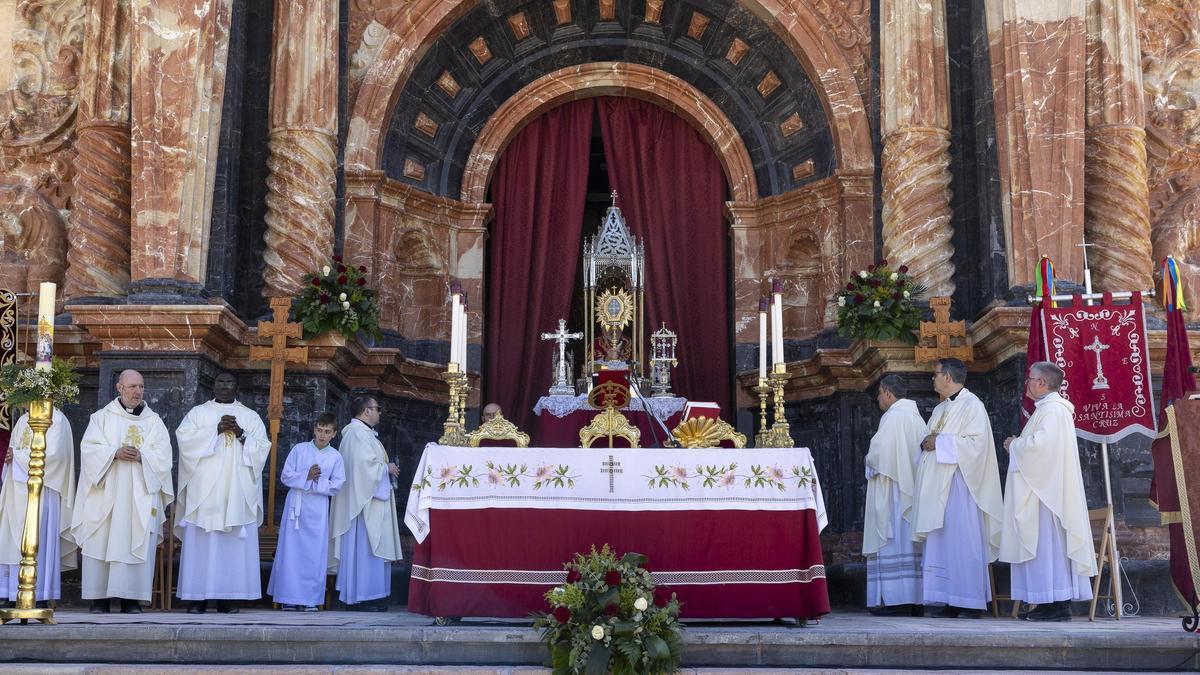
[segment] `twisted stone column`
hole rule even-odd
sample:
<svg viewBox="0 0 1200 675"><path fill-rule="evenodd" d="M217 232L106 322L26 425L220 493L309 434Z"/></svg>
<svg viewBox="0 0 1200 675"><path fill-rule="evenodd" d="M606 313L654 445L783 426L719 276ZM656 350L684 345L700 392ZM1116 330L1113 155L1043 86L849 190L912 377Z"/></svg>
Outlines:
<svg viewBox="0 0 1200 675"><path fill-rule="evenodd" d="M338 69L338 4L336 0L276 0L270 110L269 167L265 243L264 293L268 296L293 296L301 289L304 275L325 265L332 253L335 199Z"/></svg>
<svg viewBox="0 0 1200 675"><path fill-rule="evenodd" d="M948 67L946 54L944 1L882 0L881 11L882 126L884 139L882 188L883 206L883 254L894 265L906 264L915 280L927 288L927 296L951 295L954 291L951 237L953 233L950 208Z"/></svg>
<svg viewBox="0 0 1200 675"><path fill-rule="evenodd" d="M130 72L130 0L92 0L86 3L89 13L85 34L78 113L73 206L67 228L67 264L64 293L66 298L122 296L127 292L130 280L131 198L131 160L129 102Z"/></svg>
<svg viewBox="0 0 1200 675"><path fill-rule="evenodd" d="M1087 12L1088 42L1085 160L1085 235L1090 244L1089 257L1096 289L1111 292L1145 290L1153 286L1153 273L1143 85L1137 29L1138 9L1136 0L1089 0Z"/></svg>

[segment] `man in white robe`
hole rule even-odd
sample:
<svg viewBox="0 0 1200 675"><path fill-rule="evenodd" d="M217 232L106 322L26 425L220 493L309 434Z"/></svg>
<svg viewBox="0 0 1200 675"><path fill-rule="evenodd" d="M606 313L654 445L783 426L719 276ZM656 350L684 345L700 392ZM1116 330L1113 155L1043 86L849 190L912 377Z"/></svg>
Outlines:
<svg viewBox="0 0 1200 675"><path fill-rule="evenodd" d="M290 488L285 503L276 552L267 591L284 610L317 611L317 605L323 604L328 566L330 497L338 493L345 481L342 455L329 443L337 433L336 418L332 413L323 413L315 422L312 440L297 444L290 451L281 474L282 483Z"/></svg>
<svg viewBox="0 0 1200 675"><path fill-rule="evenodd" d="M144 401L143 377L134 369L120 373L117 385L118 397L91 416L80 446L80 473L71 528L72 536L82 552L82 599L92 599L92 613L108 613L111 598L120 598L122 613L140 613L140 601L150 601L157 547L162 538L166 507L172 502L174 494L171 474L172 450L168 431L160 418Z"/></svg>
<svg viewBox="0 0 1200 675"><path fill-rule="evenodd" d="M204 613L208 599L218 600L217 610L223 613L239 612L236 601L261 598L258 529L263 520L262 473L272 445L258 413L236 401L237 383L231 373L221 373L213 382L214 399L191 409L175 432L179 447L179 495L174 517L174 533L181 541L178 598L193 601L188 613Z"/></svg>
<svg viewBox="0 0 1200 675"><path fill-rule="evenodd" d="M35 600L40 603L61 598L60 571L76 569L76 546L69 533L75 494L74 449L72 429L67 419L58 408L53 408L51 425L46 434L46 450L41 505ZM0 489L0 607L6 607L17 598L20 551L28 500L28 476L33 432L29 426L27 413L22 415L12 430L9 449L4 458L3 485Z"/></svg>
<svg viewBox="0 0 1200 675"><path fill-rule="evenodd" d="M886 375L878 386L877 401L883 413L878 430L871 440L869 451L865 459L867 479L866 508L864 519L863 553L867 560L867 605L873 615L917 615L922 601L920 548L913 543L910 520L915 493L915 464L921 453L920 445L925 435L926 425L914 401L904 397L908 390L902 379L895 375Z"/></svg>
<svg viewBox="0 0 1200 675"><path fill-rule="evenodd" d="M398 467L390 462L374 428L380 420L380 406L374 398L361 395L352 401L353 420L343 428L340 449L345 464L346 482L331 503L331 570L337 570L337 588L340 600L356 609L385 611L391 591L391 562L402 559L396 503L391 479L399 475Z"/></svg>
<svg viewBox="0 0 1200 675"><path fill-rule="evenodd" d="M1031 365L1026 384L1026 392L1035 402L1035 409L1019 437L1009 437L1003 444L1011 456L1005 494L1000 559L1011 564L1011 598L1039 606L1023 618L1033 621L1070 621L1070 602L1090 600L1092 596L1090 578L1098 574L1074 426L1074 406L1059 395L1064 373L1058 366L1047 361Z"/></svg>
<svg viewBox="0 0 1200 675"><path fill-rule="evenodd" d="M933 375L934 390L944 398L931 415L917 474L917 492L912 521L914 541L924 542L922 573L924 604L945 604L939 617L979 617L991 598L987 565L998 558L1003 507L994 438L986 409L978 397L965 388L966 365L956 359L941 359Z"/></svg>

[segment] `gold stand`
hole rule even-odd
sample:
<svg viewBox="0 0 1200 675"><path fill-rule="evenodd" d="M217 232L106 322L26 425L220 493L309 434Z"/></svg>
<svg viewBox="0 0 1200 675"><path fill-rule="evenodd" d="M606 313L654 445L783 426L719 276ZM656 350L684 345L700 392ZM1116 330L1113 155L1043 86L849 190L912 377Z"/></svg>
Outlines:
<svg viewBox="0 0 1200 675"><path fill-rule="evenodd" d="M443 425L444 431L438 442L443 445L460 446L467 446L469 442L465 430L465 407L469 386L467 374L459 369L459 365L451 362L443 376L449 386L449 406L447 418Z"/></svg>
<svg viewBox="0 0 1200 675"><path fill-rule="evenodd" d="M55 624L52 608L35 608L35 594L37 575L37 554L39 546L40 507L45 464L46 432L51 425L52 400L31 401L29 412L29 425L32 431L32 437L29 470L27 508L21 544L21 556L18 575L18 593L15 608L0 610L0 622L6 623L17 620L24 624L33 619L45 624Z"/></svg>
<svg viewBox="0 0 1200 675"><path fill-rule="evenodd" d="M761 447L787 448L794 447L794 442L790 434L789 424L786 420L784 405L784 385L790 377L786 370L786 365L782 363L777 363L769 377L770 385L774 395L774 423L771 428L764 436ZM765 405L765 395L763 404Z"/></svg>
<svg viewBox="0 0 1200 675"><path fill-rule="evenodd" d="M755 437L755 447L766 447L767 439L770 432L768 428L767 415L767 407L768 393L772 390L768 385L768 380L760 377L757 389L759 395L760 409L760 416L759 429Z"/></svg>

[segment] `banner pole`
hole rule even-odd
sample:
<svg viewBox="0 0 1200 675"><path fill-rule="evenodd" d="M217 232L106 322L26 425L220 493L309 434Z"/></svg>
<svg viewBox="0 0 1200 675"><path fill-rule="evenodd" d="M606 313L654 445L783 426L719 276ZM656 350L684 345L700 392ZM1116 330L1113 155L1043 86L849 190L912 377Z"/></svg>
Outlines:
<svg viewBox="0 0 1200 675"><path fill-rule="evenodd" d="M1121 565L1116 542L1115 511L1113 504L1111 485L1108 446L1107 441L1102 441L1101 445L1106 501L1110 516L1106 520L1106 526L1109 530L1110 566L1110 594L1114 607L1114 617L1118 620L1122 618L1123 598L1121 582ZM1077 246L1082 247L1084 268L1085 296L1087 306L1093 306L1095 295L1093 291L1091 274L1087 258L1087 248L1094 245L1085 241ZM1098 569L1096 573L1101 574L1102 570Z"/></svg>

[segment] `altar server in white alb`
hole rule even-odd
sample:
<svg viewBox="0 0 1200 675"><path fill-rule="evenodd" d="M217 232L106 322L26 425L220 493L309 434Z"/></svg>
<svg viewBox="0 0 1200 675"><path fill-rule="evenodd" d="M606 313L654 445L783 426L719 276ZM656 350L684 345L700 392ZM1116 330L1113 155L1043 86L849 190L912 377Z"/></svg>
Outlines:
<svg viewBox="0 0 1200 675"><path fill-rule="evenodd" d="M71 532L82 553L82 598L92 600L91 613L110 612L110 598L120 598L122 613L141 613L140 601L150 601L157 547L162 539L166 510L174 495L172 480L172 449L168 432L160 417L144 402L144 384L142 376L133 369L120 373L117 385L118 397L91 416L80 446L80 474Z"/></svg>
<svg viewBox="0 0 1200 675"><path fill-rule="evenodd" d="M282 471L281 480L289 489L280 526L277 548L268 587L268 593L286 611L316 611L324 601L330 538L329 521L330 497L338 493L345 481L342 455L330 444L337 432L336 417L331 413L322 413L315 422L312 440L297 444L290 451Z"/></svg>
<svg viewBox="0 0 1200 675"><path fill-rule="evenodd" d="M76 569L76 546L69 533L75 496L74 447L71 425L61 411L55 408L52 413L50 429L46 432L45 460L41 505L35 600L40 603L61 598L60 585L60 571ZM0 489L0 607L6 607L17 598L20 552L28 501L28 476L33 434L26 414L22 415L12 430L9 450L4 459L3 485Z"/></svg>
<svg viewBox="0 0 1200 675"><path fill-rule="evenodd" d="M915 465L921 453L920 445L925 435L926 425L914 401L904 397L908 390L902 379L895 375L887 375L879 382L877 401L883 413L878 430L871 440L869 451L865 459L867 483L863 541L863 553L867 560L867 605L875 615L917 615L922 602L920 546L913 543L910 521L915 494Z"/></svg>
<svg viewBox="0 0 1200 675"><path fill-rule="evenodd" d="M175 432L179 447L179 501L174 516L174 532L181 542L178 598L192 601L189 613L204 613L208 599L216 599L219 612L233 613L238 611L236 601L261 598L258 531L263 519L262 474L271 444L260 416L236 400L237 382L230 373L221 373L213 383L214 399L191 409Z"/></svg>
<svg viewBox="0 0 1200 675"><path fill-rule="evenodd" d="M385 611L391 591L391 563L402 558L396 505L391 479L399 475L397 466L391 463L375 429L381 416L379 403L373 397L359 396L352 401L351 409L354 419L342 429L341 450L347 479L341 490L333 497L331 511L332 536L330 570L337 572L337 588L340 600L355 609Z"/></svg>
<svg viewBox="0 0 1200 675"><path fill-rule="evenodd" d="M991 598L987 565L998 557L1003 506L994 438L986 409L978 397L965 388L966 365L957 359L942 359L937 363L933 377L934 390L945 399L932 411L917 474L917 492L912 523L914 540L924 543L922 572L924 605L944 604L939 617L979 617Z"/></svg>
<svg viewBox="0 0 1200 675"><path fill-rule="evenodd" d="M1035 409L1019 437L1010 437L1003 443L1010 456L1004 501L1004 513L1000 559L1011 564L1012 599L1038 605L1023 618L1034 621L1070 621L1070 602L1088 600L1092 597L1090 578L1097 574L1096 561L1074 427L1074 406L1059 394L1064 375L1059 367L1048 361L1031 365L1026 382L1026 392L1035 402Z"/></svg>

